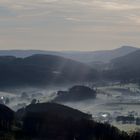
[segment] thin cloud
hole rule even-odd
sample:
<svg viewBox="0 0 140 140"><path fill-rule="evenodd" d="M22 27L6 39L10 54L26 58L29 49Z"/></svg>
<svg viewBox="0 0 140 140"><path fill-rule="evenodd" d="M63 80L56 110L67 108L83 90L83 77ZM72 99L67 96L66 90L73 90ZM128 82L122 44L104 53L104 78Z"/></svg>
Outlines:
<svg viewBox="0 0 140 140"><path fill-rule="evenodd" d="M133 31L133 40L136 35L135 43L137 46L140 45L137 35L138 34L134 32L139 32L140 16L138 12L140 9L140 1L124 0L110 0L112 1L104 0L0 0L0 22L1 20L0 28L2 31L0 35L3 40L0 41L0 45L9 48L18 48L19 46L22 48L30 46L32 48L36 48L39 46L43 49L51 49L53 46L53 50L57 50L70 49L65 47L71 47L71 49L84 49L85 45L87 50L96 49L101 49L102 45L107 48L108 47L117 46L127 42L135 42L130 39L131 33ZM128 38L127 33L130 33ZM94 46L94 48L91 47Z"/></svg>
<svg viewBox="0 0 140 140"><path fill-rule="evenodd" d="M136 15L132 14L134 15L129 15L127 18L131 20L132 22L137 24L140 25L140 16Z"/></svg>

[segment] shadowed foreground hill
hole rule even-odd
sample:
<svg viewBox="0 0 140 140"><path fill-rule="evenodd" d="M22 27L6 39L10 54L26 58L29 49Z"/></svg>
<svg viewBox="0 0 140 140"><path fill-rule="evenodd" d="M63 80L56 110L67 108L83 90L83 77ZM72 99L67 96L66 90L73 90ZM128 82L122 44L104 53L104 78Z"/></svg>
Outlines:
<svg viewBox="0 0 140 140"><path fill-rule="evenodd" d="M24 111L23 116L23 129L22 127L23 132L23 136L25 136L25 140L27 138L35 138L38 140L46 140L44 139L53 140L74 140L74 139L78 140L138 140L134 138L136 137L134 136L133 135L133 139L131 139L129 135L127 133L119 131L118 129L107 124L101 124L93 121L90 115L83 113L79 111L66 106L54 103L43 103L39 104L34 104L27 106L24 110L20 111L20 110L16 113Z"/></svg>
<svg viewBox="0 0 140 140"><path fill-rule="evenodd" d="M6 106L2 104L0 104L0 131L10 131L14 121L14 111L13 111L9 108Z"/></svg>
<svg viewBox="0 0 140 140"><path fill-rule="evenodd" d="M27 116L28 114L32 113L36 113L36 115L33 116L34 118L39 117L47 117L48 114L49 115L53 115L58 117L58 118L60 117L64 119L66 119L71 118L75 120L86 119L91 119L91 115L89 115L78 110L59 104L55 103L39 103L37 104L31 104L25 108L25 112ZM44 112L44 115L47 115L45 116L40 116L37 114L41 113L43 114Z"/></svg>
<svg viewBox="0 0 140 140"><path fill-rule="evenodd" d="M54 103L41 103L39 104L32 104L28 106L23 110L23 109L18 111L17 114L17 116L22 116L21 118L23 121L23 133L29 137L40 138L55 139L53 140L63 139L67 140L69 139L73 139L76 132L78 136L79 131L80 127L83 125L79 122L83 122L82 123L91 119L91 115L89 115L75 109L69 108L71 107L66 107L66 106Z"/></svg>
<svg viewBox="0 0 140 140"><path fill-rule="evenodd" d="M7 56L0 57L0 78L1 78L0 82L0 86L8 86L27 85L36 85L59 84L65 84L74 82L87 81L91 81L96 79L97 77L97 72L88 66L79 62L74 61L72 60L57 56L49 55L35 55L25 58L19 58Z"/></svg>
<svg viewBox="0 0 140 140"><path fill-rule="evenodd" d="M110 124L103 124L93 121L90 115L83 113L79 111L66 106L54 103L40 103L38 104L32 104L16 112L16 116L14 121L15 123L10 126L15 129L13 129L0 130L0 140L47 140L80 140L139 140L140 138L140 133L136 132L132 133L129 135L125 132L123 132L114 127L109 125ZM8 108L2 105L0 105L0 115L4 116L6 110L7 114L11 114L11 110L7 109ZM2 111L3 109L4 107L4 111ZM5 121L6 122L9 120Z"/></svg>

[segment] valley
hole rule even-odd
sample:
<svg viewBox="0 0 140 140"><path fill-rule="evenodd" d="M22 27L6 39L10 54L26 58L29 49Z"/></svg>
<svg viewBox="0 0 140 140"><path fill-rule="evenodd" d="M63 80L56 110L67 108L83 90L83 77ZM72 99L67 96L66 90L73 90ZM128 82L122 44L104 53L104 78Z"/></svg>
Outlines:
<svg viewBox="0 0 140 140"><path fill-rule="evenodd" d="M59 103L79 110L92 115L93 119L99 122L105 123L106 122L108 123L116 126L122 130L127 131L131 130L126 128L128 128L128 127L124 127L129 125L130 129L132 125L134 130L135 129L139 128L139 125L136 125L136 122L117 122L116 120L118 116L134 116L135 118L139 118L140 116L140 107L139 109L140 101L140 91L139 86L135 84L131 84L121 85L117 83L111 84L113 83L107 83L109 84L105 86L101 86L93 87L96 89L97 93L96 98L87 99L79 101L68 101L62 102L64 101L57 102ZM0 92L0 101L16 111L17 110L30 104L33 100L34 98L36 103L50 102L54 101L53 100L57 95L57 91L62 90L66 90L70 88L70 86L66 86L68 87L56 87L54 88L52 87L44 89L43 90L38 88L20 88L15 90L11 90L11 93L4 92ZM8 97L8 102L6 102L6 101Z"/></svg>

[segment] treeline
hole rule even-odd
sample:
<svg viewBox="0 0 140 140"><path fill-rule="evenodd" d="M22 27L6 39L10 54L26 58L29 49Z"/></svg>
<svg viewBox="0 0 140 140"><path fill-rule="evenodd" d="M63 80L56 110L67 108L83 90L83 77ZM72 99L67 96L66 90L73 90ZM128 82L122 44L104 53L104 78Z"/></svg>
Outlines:
<svg viewBox="0 0 140 140"><path fill-rule="evenodd" d="M134 132L129 134L114 127L108 124L106 124L98 123L92 120L91 115L86 114L74 109L61 105L53 103L45 103L41 104L33 104L16 112L14 118L11 117L13 117L13 113L9 108L7 111L6 107L0 105L0 113L2 117L1 116L0 121L1 125L4 121L8 121L8 127L6 127L6 123L1 126L0 129L0 140L54 140L140 140L140 132ZM6 111L9 115L10 116L5 116ZM11 119L8 118L12 118L11 122Z"/></svg>

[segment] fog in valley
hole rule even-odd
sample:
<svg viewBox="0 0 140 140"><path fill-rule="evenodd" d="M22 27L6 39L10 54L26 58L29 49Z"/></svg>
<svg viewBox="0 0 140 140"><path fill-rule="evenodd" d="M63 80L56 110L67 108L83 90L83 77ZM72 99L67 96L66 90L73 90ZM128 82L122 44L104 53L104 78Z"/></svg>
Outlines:
<svg viewBox="0 0 140 140"><path fill-rule="evenodd" d="M140 107L139 109L140 101L140 89L138 85L136 84L126 84L122 85L118 83L109 83L105 85L98 85L94 84L93 83L94 87L90 85L92 85L92 83L89 84L85 84L84 86L88 86L87 87L96 89L97 94L96 98L92 98L79 101L62 101L58 102L58 103L77 109L89 114L91 114L94 120L104 123L107 122L118 127L118 128L126 131L135 130L140 127L138 126L140 125L135 125L135 123L131 124L132 123L120 124L122 123L116 121L117 116L126 116L133 115L136 117L140 117ZM16 111L21 108L25 108L28 105L32 103L36 103L51 102L58 96L56 92L63 90L67 90L73 86L75 85L66 85L68 86L58 87L60 86L52 87L40 88L30 87L7 89L7 91L1 91L0 94L0 102L8 106L14 110Z"/></svg>

